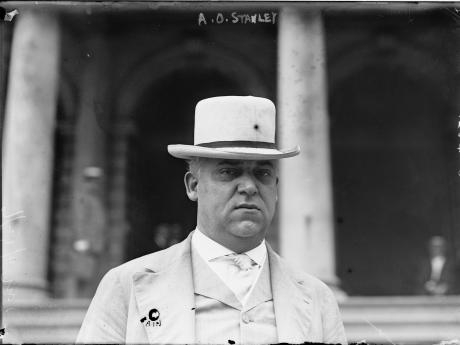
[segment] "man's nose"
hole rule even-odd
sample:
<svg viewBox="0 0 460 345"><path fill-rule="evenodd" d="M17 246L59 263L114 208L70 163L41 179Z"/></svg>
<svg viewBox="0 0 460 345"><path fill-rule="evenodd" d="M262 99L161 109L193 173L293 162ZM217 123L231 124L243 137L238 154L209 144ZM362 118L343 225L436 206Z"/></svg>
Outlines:
<svg viewBox="0 0 460 345"><path fill-rule="evenodd" d="M248 195L253 195L257 193L258 191L256 182L254 177L248 174L244 174L239 178L238 185L238 192L247 194Z"/></svg>

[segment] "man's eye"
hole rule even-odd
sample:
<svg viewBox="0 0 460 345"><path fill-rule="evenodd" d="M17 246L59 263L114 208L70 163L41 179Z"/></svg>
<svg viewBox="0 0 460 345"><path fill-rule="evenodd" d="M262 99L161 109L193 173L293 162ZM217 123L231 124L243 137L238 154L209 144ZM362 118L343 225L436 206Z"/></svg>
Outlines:
<svg viewBox="0 0 460 345"><path fill-rule="evenodd" d="M260 170L256 171L256 175L262 177L269 177L273 176L273 172L271 170L265 169Z"/></svg>
<svg viewBox="0 0 460 345"><path fill-rule="evenodd" d="M237 171L236 169L228 168L222 168L224 169L220 169L220 171L219 171L221 175L226 176L235 176L237 175Z"/></svg>
<svg viewBox="0 0 460 345"><path fill-rule="evenodd" d="M256 178L265 184L272 184L275 180L276 182L276 177L273 171L269 169L261 169L256 171L255 170L255 174Z"/></svg>

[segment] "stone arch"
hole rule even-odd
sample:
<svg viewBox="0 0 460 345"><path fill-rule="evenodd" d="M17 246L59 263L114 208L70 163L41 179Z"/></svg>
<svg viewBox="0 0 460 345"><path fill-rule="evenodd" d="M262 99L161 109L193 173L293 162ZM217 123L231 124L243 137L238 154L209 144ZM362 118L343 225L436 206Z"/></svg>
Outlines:
<svg viewBox="0 0 460 345"><path fill-rule="evenodd" d="M218 47L214 48L206 47L206 52L204 53L205 48L202 43L193 41L181 46L173 48L152 58L144 59L125 80L121 83L122 87L118 91L118 100L115 106L117 116L124 117L130 117L133 110L145 90L169 74L173 73L174 71L186 68L197 68L204 67L214 69L231 80L235 80L246 92L262 96L268 96L268 90L261 75L246 61L234 53L223 48Z"/></svg>
<svg viewBox="0 0 460 345"><path fill-rule="evenodd" d="M399 39L392 36L383 35L377 38L377 45L375 36L371 35L368 38L358 43L351 43L339 52L336 52L332 58L333 62L330 64L329 71L330 94L333 94L336 89L340 87L341 83L347 80L350 76L367 67L374 64L382 64L388 61L388 57L381 54L382 50L389 49L393 49L397 53L391 56L391 64L395 66L400 66L410 73L421 76L428 81L437 86L443 85L444 76L447 72L445 65L439 64L439 57L435 56L432 50L427 50L415 43Z"/></svg>

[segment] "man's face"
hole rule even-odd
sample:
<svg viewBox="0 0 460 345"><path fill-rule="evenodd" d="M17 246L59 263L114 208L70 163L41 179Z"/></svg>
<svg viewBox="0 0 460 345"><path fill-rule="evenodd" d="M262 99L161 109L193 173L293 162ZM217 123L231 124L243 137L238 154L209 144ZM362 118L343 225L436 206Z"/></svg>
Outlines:
<svg viewBox="0 0 460 345"><path fill-rule="evenodd" d="M445 240L439 237L434 237L430 240L429 244L429 248L430 254L433 257L440 256L444 256L446 251L446 247Z"/></svg>
<svg viewBox="0 0 460 345"><path fill-rule="evenodd" d="M198 201L198 228L211 238L223 245L235 251L245 251L253 248L259 244L264 237L274 215L277 198L277 161L237 160L209 159L199 158L199 172L194 174L187 173L185 179L189 199Z"/></svg>

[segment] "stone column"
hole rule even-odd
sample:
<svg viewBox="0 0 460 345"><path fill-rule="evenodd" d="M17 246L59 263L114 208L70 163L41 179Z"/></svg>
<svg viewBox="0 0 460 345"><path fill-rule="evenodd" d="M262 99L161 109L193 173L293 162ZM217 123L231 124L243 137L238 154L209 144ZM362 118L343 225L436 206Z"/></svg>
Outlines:
<svg viewBox="0 0 460 345"><path fill-rule="evenodd" d="M59 54L60 45L59 38L59 27L56 15L49 12L23 11L18 15L13 38L6 106L6 113L3 143L3 247L3 262L4 302L26 298L38 298L46 296L47 280L50 205L52 188L55 115L56 110Z"/></svg>
<svg viewBox="0 0 460 345"><path fill-rule="evenodd" d="M452 40L454 43L456 48L453 54L455 80L454 84L456 86L452 93L452 99L456 99L454 106L456 110L455 113L456 117L452 122L456 130L456 155L455 159L450 160L449 167L449 179L450 185L449 189L451 193L451 199L454 205L451 213L453 218L454 224L451 230L452 236L454 242L453 244L458 267L460 267L460 26L456 25L452 32ZM451 171L455 171L454 175Z"/></svg>
<svg viewBox="0 0 460 345"><path fill-rule="evenodd" d="M282 255L290 261L314 275L333 287L339 283L335 273L335 258L333 208L330 163L329 134L324 36L322 19L320 11L302 11L289 7L283 9L280 14L278 49L279 74L278 79L278 138L281 147L290 147L298 144L302 147L300 155L294 158L284 159L280 162L280 247Z"/></svg>

